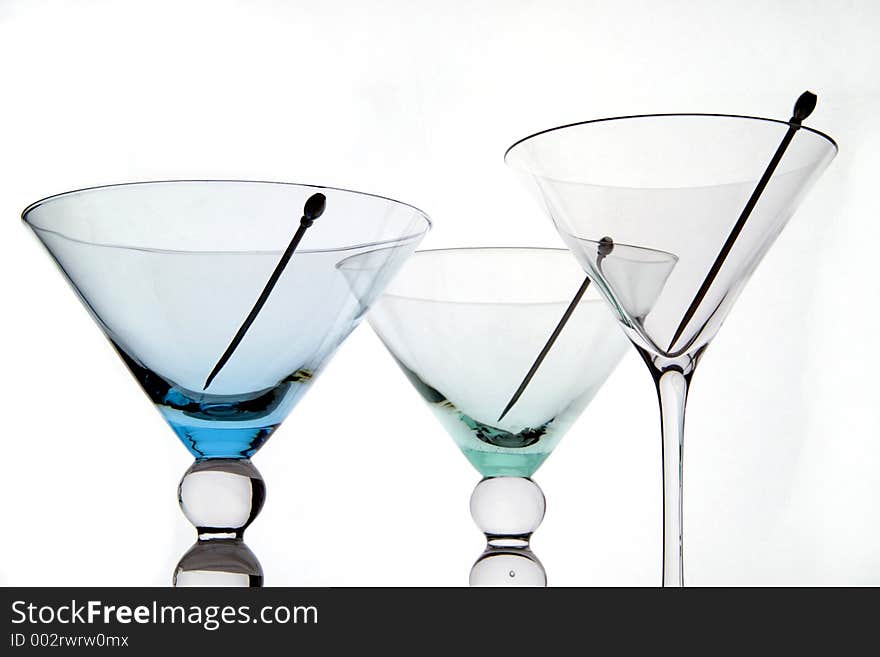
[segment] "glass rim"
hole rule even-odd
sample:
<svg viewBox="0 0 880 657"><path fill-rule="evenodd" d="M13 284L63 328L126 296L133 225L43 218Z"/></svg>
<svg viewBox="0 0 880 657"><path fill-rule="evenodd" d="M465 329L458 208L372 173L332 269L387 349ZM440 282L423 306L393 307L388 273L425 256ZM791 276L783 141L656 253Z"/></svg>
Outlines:
<svg viewBox="0 0 880 657"><path fill-rule="evenodd" d="M738 119L780 124L792 127L796 126L800 129L810 132L826 140L834 148L835 154L839 152L839 147L837 143L830 135L811 127L785 120L747 115L718 113L673 112L669 113L654 113L614 116L575 122L544 129L517 140L505 150L503 159L506 164L513 166L507 159L514 149L528 141L549 133L575 127L616 121L653 118L692 117Z"/></svg>
<svg viewBox="0 0 880 657"><path fill-rule="evenodd" d="M483 246L449 247L415 250L407 260L411 261L421 255L431 255L445 253L487 252L510 252L514 251L541 252L550 252L558 254L567 254L575 265L580 269L576 259L569 249L562 247L521 246ZM514 306L526 305L530 306L557 305L563 303L570 303L571 299L567 298L539 301L460 301L445 299L439 299L411 294L399 294L386 291L380 296L432 303L444 303L460 305L480 305L489 306L493 305ZM580 303L601 303L601 298L582 298ZM584 276L588 275L583 271Z"/></svg>
<svg viewBox="0 0 880 657"><path fill-rule="evenodd" d="M339 187L292 182L243 179L195 179L184 179L143 180L90 186L66 191L47 196L31 203L22 211L20 217L23 222L33 229L58 233L69 239L75 239L57 231L39 226L29 221L28 217L33 211L46 204L81 193L126 187L196 183L264 185L293 187L320 190L330 190L377 199L408 208L420 216L425 223L424 229L407 235L365 244L356 244L318 249L302 249L297 251L304 253L318 253L338 251L403 242L415 239L426 234L433 228L433 222L429 215L414 205L381 195ZM270 250L217 250L201 251L140 247L122 244L106 244L76 239L75 241L111 248L131 249L172 253L221 254L243 253L248 254L269 254L280 253L284 249Z"/></svg>
<svg viewBox="0 0 880 657"><path fill-rule="evenodd" d="M513 250L534 251L570 252L570 250L564 247L521 246L513 245L498 245L496 246L484 245L482 246L443 247L427 249L420 249L413 252L413 256L424 254L444 252L465 251L509 251Z"/></svg>
<svg viewBox="0 0 880 657"><path fill-rule="evenodd" d="M459 251L508 251L512 250L533 251L549 251L569 253L577 261L570 248L562 247L520 246L500 246L493 246L449 247L426 249L420 249L413 252L412 257L422 254ZM666 251L616 241L614 245L630 249L660 254L667 256L677 261L679 257L674 254ZM596 241L587 238L581 237L573 233L566 231L566 235L578 241ZM629 259L613 252L606 257L614 258Z"/></svg>
<svg viewBox="0 0 880 657"><path fill-rule="evenodd" d="M632 244L624 242L613 242L613 249L620 247L629 250L664 256L676 263L680 260L676 254L664 250ZM660 260L651 261L638 259L621 255L619 251L617 253L613 250L604 257L614 260L623 260L629 262L642 262L646 264L657 264ZM595 244L599 244L598 240L582 237L570 231L558 229L563 233L572 239L582 242L590 242Z"/></svg>

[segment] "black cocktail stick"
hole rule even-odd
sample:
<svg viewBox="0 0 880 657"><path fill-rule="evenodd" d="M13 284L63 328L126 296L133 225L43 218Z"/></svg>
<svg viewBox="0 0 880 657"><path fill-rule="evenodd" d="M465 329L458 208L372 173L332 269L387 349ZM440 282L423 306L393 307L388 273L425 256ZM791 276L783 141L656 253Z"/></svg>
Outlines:
<svg viewBox="0 0 880 657"><path fill-rule="evenodd" d="M320 193L316 193L307 199L303 209L303 214L298 228L254 305L227 348L214 367L204 385L204 391L208 388L213 380L222 369L242 340L264 305L308 228L321 216L325 209L326 197Z"/></svg>
<svg viewBox="0 0 880 657"><path fill-rule="evenodd" d="M801 126L802 121L812 113L816 106L818 96L806 90L796 101L792 116L789 120L789 127L766 169L749 198L742 212L710 269L703 283L688 308L669 345L668 351L671 352L673 347L685 329L702 302L749 217L797 131Z"/></svg>
<svg viewBox="0 0 880 657"><path fill-rule="evenodd" d="M555 342L589 286L591 281L586 277L549 338L516 391L497 420L499 423L519 399L534 376ZM610 237L604 237L599 243L598 250L597 267L601 269L601 261L612 251L614 244Z"/></svg>

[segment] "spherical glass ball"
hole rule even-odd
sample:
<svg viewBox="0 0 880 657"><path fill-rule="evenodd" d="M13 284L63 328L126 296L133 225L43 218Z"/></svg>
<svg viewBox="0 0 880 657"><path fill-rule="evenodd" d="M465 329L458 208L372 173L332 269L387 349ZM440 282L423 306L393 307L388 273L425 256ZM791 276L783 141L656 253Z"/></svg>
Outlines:
<svg viewBox="0 0 880 657"><path fill-rule="evenodd" d="M239 538L231 539L218 538L209 540L199 540L181 559L174 572L173 583L174 587L200 587L213 586L236 587L261 587L263 583L263 572L260 564L253 552Z"/></svg>
<svg viewBox="0 0 880 657"><path fill-rule="evenodd" d="M197 529L200 534L233 534L240 537L262 508L265 497L265 486L262 476L248 459L208 459L193 463L180 482L178 492L179 502L185 516Z"/></svg>
<svg viewBox="0 0 880 657"><path fill-rule="evenodd" d="M522 477L494 477L484 479L476 485L471 497L470 504L471 514L478 527L489 536L512 537L528 537L542 522L545 510L545 498L539 486L530 479Z"/></svg>
<svg viewBox="0 0 880 657"><path fill-rule="evenodd" d="M547 578L544 568L532 552L526 549L507 550L494 548L490 548L479 558L472 568L469 582L472 587L487 586L497 587L502 586L511 586L524 587L529 586L542 587L547 585Z"/></svg>

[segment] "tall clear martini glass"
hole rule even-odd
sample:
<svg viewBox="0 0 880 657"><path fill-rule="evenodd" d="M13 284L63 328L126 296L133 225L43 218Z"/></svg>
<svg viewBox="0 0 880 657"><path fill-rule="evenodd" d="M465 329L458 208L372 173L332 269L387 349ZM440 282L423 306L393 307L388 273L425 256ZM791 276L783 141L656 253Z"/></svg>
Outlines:
<svg viewBox="0 0 880 657"><path fill-rule="evenodd" d="M661 407L663 462L663 585L676 587L684 584L682 533L682 455L686 399L693 372L703 352L717 332L747 280L807 192L838 151L832 138L792 121L728 115L666 114L602 119L553 128L522 139L509 148L504 158L510 166L525 175L562 237L615 312L625 332L644 359L654 379ZM645 266L659 251L675 255L676 261L662 286L657 283L657 269ZM608 237L618 246L600 267L600 241ZM614 258L620 250L631 254L629 258ZM784 151L773 168L778 150ZM656 289L645 296L638 291Z"/></svg>
<svg viewBox="0 0 880 657"><path fill-rule="evenodd" d="M545 585L547 575L529 547L530 536L544 518L544 495L531 478L591 400L624 353L627 343L596 292L589 292L577 304L566 327L526 389L501 420L500 415L581 284L584 272L566 250L529 248L467 248L417 252L373 305L369 322L409 380L472 465L482 476L471 497L471 513L487 540L487 547L470 572L471 585ZM366 254L347 259L340 267L354 278L382 263L380 254Z"/></svg>
<svg viewBox="0 0 880 657"><path fill-rule="evenodd" d="M351 291L352 274L343 277L337 263L359 253L372 252L376 267L353 275L358 290L380 290L416 247L431 225L426 215L412 206L377 196L345 190L284 183L233 181L167 181L116 185L69 192L38 201L25 210L22 218L44 245L139 384L195 460L179 484L179 500L184 513L197 529L199 539L175 568L175 585L261 585L264 576L259 562L243 542L243 533L259 512L266 494L263 480L250 458L262 447L309 388L336 349L358 323L367 308ZM316 199L324 213L312 221Z"/></svg>

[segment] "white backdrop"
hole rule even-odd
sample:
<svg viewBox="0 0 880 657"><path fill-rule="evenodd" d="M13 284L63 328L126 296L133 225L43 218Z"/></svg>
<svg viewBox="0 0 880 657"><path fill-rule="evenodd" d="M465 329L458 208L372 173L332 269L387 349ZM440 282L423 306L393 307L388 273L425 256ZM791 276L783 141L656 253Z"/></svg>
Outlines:
<svg viewBox="0 0 880 657"><path fill-rule="evenodd" d="M197 177L274 179L354 188L399 198L425 209L436 223L423 248L468 245L560 245L553 227L502 163L503 152L514 140L545 127L602 116L666 111L705 111L788 117L794 100L805 88L819 93L819 104L808 124L835 136L842 150L760 267L697 371L690 401L685 454L687 579L689 584L880 584L880 407L877 390L880 278L873 272L880 238L876 189L880 163L879 3L864 1L609 2L513 1L482 2L82 1L0 0L0 246L2 442L0 584L163 585L195 535L176 505L176 482L192 460L146 399L18 216L27 203L61 190L119 181ZM419 399L366 324L346 343L301 405L254 460L268 481L268 504L247 535L271 585L462 585L483 544L466 504L478 477ZM537 476L548 497L547 517L532 542L554 585L656 585L659 581L660 511L659 422L652 382L636 354L631 352Z"/></svg>

